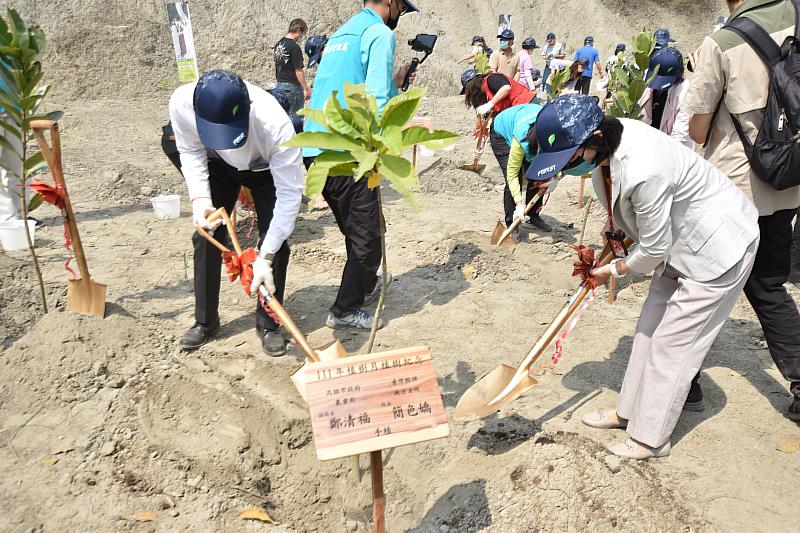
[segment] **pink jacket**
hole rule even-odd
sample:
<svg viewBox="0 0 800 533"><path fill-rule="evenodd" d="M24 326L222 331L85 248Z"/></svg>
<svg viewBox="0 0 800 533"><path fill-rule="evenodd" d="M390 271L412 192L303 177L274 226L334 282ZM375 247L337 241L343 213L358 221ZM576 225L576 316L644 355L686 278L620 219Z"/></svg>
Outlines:
<svg viewBox="0 0 800 533"><path fill-rule="evenodd" d="M690 82L684 79L682 82L675 84L669 89L660 127L660 130L693 150L694 144L689 135L689 114L681 110L681 105L688 91ZM652 98L653 90L648 87L639 102L643 109L640 120L648 125L652 125Z"/></svg>

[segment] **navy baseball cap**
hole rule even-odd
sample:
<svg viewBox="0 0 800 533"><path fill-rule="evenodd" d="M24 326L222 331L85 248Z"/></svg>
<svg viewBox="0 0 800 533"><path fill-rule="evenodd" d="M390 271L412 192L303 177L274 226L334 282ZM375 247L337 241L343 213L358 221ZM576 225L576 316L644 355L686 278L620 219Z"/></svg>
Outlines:
<svg viewBox="0 0 800 533"><path fill-rule="evenodd" d="M579 94L571 94L556 98L542 109L536 119L536 133L539 146L538 154L533 159L526 175L528 179L536 181L549 180L564 169L583 143L591 137L600 125L605 115L593 96Z"/></svg>
<svg viewBox="0 0 800 533"><path fill-rule="evenodd" d="M407 7L406 12L407 13L414 12L418 12L420 11L418 7L409 0L403 0L403 1Z"/></svg>
<svg viewBox="0 0 800 533"><path fill-rule="evenodd" d="M464 95L466 89L466 85L473 79L481 75L476 69L470 68L463 73L461 77L462 89L460 95Z"/></svg>
<svg viewBox="0 0 800 533"><path fill-rule="evenodd" d="M479 35L475 35L472 39L472 43L479 42L485 42L484 38L483 37Z"/></svg>
<svg viewBox="0 0 800 533"><path fill-rule="evenodd" d="M305 44L305 51L308 57L308 69L319 63L321 56L328 41L327 35L316 35L308 38Z"/></svg>
<svg viewBox="0 0 800 533"><path fill-rule="evenodd" d="M514 40L514 35L513 31L509 29L506 29L496 36L500 39L507 40Z"/></svg>
<svg viewBox="0 0 800 533"><path fill-rule="evenodd" d="M198 81L194 91L193 102L197 127L201 142L206 148L214 150L228 150L243 147L248 137L250 114L250 97L244 81L232 72L221 70L214 70L203 75Z"/></svg>
<svg viewBox="0 0 800 533"><path fill-rule="evenodd" d="M534 38L530 37L528 37L523 41L522 46L525 49L529 49L533 48L534 49L539 48Z"/></svg>
<svg viewBox="0 0 800 533"><path fill-rule="evenodd" d="M546 40L551 40L556 39L556 37L555 33L551 32L547 34Z"/></svg>
<svg viewBox="0 0 800 533"><path fill-rule="evenodd" d="M652 89L661 91L669 89L682 75L684 70L684 63L682 53L674 48L667 47L660 50L653 54L650 61L649 69L647 73L647 78L650 78L655 68L658 67L657 74L649 86Z"/></svg>
<svg viewBox="0 0 800 533"><path fill-rule="evenodd" d="M592 35L585 36L584 43L593 43L594 41L594 39Z"/></svg>
<svg viewBox="0 0 800 533"><path fill-rule="evenodd" d="M668 43L672 43L677 42L671 38L670 31L666 28L660 28L654 32L656 44L663 47L668 45Z"/></svg>

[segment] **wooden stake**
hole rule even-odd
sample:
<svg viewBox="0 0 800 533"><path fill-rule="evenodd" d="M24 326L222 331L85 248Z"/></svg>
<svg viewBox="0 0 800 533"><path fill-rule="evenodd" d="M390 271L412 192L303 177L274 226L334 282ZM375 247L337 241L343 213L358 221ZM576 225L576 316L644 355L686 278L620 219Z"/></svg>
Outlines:
<svg viewBox="0 0 800 533"><path fill-rule="evenodd" d="M581 210L584 206L583 201L585 190L585 178L581 176L580 180L579 197L578 205Z"/></svg>
<svg viewBox="0 0 800 533"><path fill-rule="evenodd" d="M417 145L414 145L412 151L412 165L415 170L416 170L417 162Z"/></svg>
<svg viewBox="0 0 800 533"><path fill-rule="evenodd" d="M370 452L372 484L373 504L373 529L375 533L385 533L385 500L383 480L383 467L382 450Z"/></svg>

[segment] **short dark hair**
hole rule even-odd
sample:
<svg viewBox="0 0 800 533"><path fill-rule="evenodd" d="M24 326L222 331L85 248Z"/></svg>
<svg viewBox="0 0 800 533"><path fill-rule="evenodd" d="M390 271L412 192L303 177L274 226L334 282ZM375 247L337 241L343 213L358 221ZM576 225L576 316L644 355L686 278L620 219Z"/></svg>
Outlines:
<svg viewBox="0 0 800 533"><path fill-rule="evenodd" d="M308 31L308 27L306 22L300 18L296 18L291 21L289 27L289 33L304 33Z"/></svg>

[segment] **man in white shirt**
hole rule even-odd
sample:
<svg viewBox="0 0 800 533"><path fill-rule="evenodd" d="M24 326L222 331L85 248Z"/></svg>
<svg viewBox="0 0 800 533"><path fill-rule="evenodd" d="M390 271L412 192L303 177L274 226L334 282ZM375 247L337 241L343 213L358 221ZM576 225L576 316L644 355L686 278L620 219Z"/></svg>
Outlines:
<svg viewBox="0 0 800 533"><path fill-rule="evenodd" d="M241 187L246 185L251 191L257 214L260 238L258 259L253 263L254 278L251 290L256 291L262 283L269 292L282 302L289 257L287 239L293 231L304 188L300 149L281 146L296 134L291 120L272 96L230 72L217 70L205 74L199 81L179 87L170 98L170 115L181 166L191 199L194 223L210 232L216 231L216 238L224 240L228 234L221 221L209 222L206 218L219 206L231 213L234 207ZM220 325L218 310L221 273L221 253L196 231L194 235L195 323L181 338L181 347L186 350L199 348L218 332ZM285 342L275 322L259 304L255 324L265 352L272 357L285 354Z"/></svg>
<svg viewBox="0 0 800 533"><path fill-rule="evenodd" d="M555 33L550 32L547 36L546 45L542 50L542 58L545 62L544 72L542 79L542 86L546 92L549 88L547 84L548 79L552 71L550 63L554 59L564 59L566 54L562 43L557 42Z"/></svg>

